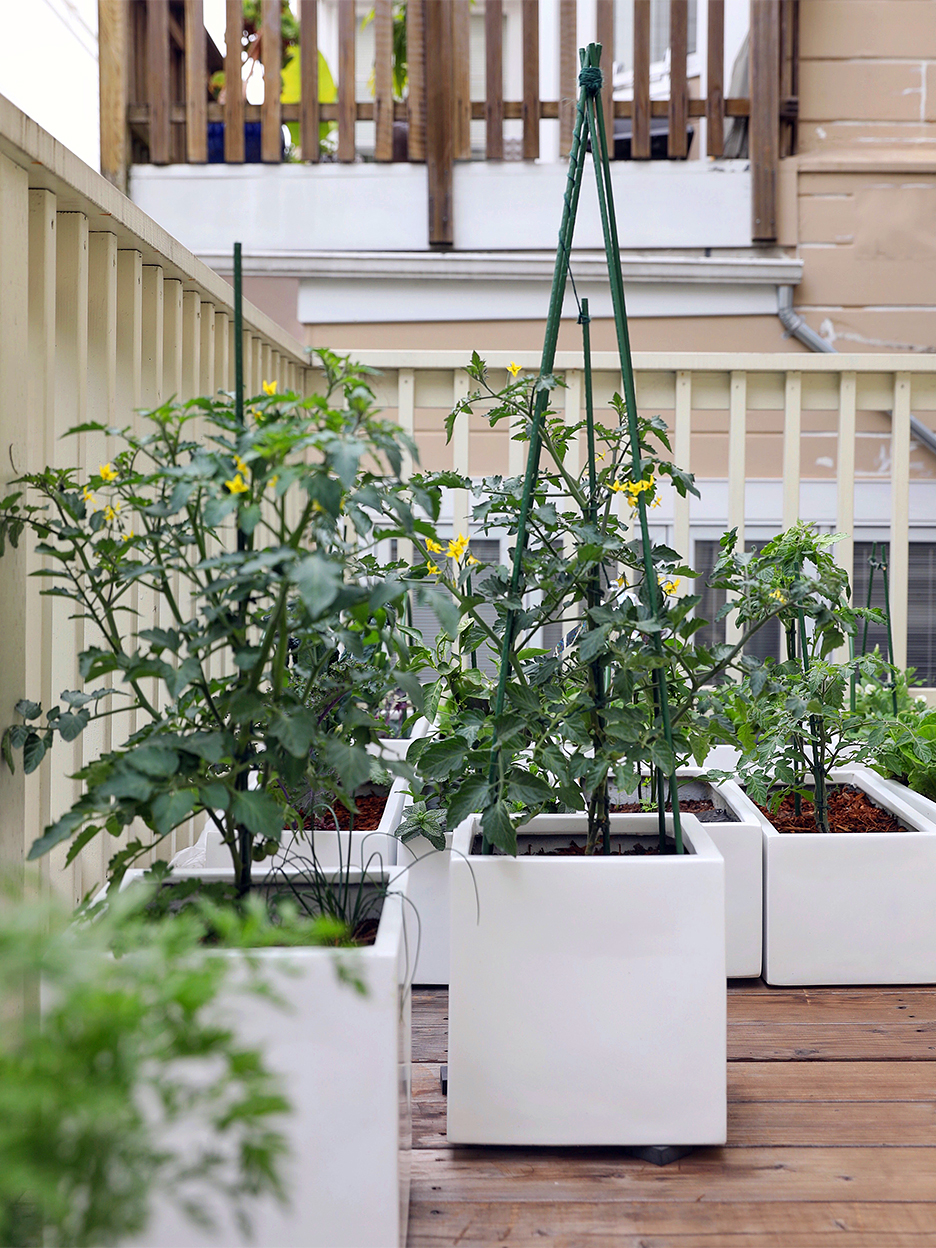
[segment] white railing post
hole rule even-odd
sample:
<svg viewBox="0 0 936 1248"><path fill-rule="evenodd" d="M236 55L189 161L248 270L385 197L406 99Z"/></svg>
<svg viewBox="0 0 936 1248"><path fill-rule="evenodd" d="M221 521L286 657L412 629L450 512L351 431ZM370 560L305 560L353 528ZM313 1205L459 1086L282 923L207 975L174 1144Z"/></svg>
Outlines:
<svg viewBox="0 0 936 1248"><path fill-rule="evenodd" d="M730 375L728 471L728 529L737 529L738 549L742 553L745 548L746 423L747 372L734 370ZM733 644L740 638L740 632L733 616L727 616L726 621L726 642Z"/></svg>
<svg viewBox="0 0 936 1248"><path fill-rule="evenodd" d="M673 444L673 459L675 464L685 470L690 470L691 454L691 424L692 374L690 370L679 370L676 374ZM690 496L681 497L674 489L673 496L674 534L673 547L687 563L691 565L692 555L690 548ZM693 593L693 585L684 583L679 589L682 594Z"/></svg>
<svg viewBox="0 0 936 1248"><path fill-rule="evenodd" d="M890 599L894 652L892 661L900 670L907 666L909 569L909 479L910 457L910 403L911 381L909 372L895 372L891 443L891 521L889 557Z"/></svg>
<svg viewBox="0 0 936 1248"><path fill-rule="evenodd" d="M801 409L802 375L800 371L790 371L785 374L784 399L783 455L783 500L782 525L784 529L791 528L800 518L801 442Z"/></svg>

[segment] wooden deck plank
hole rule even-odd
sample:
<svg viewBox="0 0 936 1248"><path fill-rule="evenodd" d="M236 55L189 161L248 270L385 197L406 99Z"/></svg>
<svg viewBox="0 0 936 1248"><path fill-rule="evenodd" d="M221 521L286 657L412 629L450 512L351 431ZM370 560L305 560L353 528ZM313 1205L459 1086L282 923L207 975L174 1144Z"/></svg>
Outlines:
<svg viewBox="0 0 936 1248"><path fill-rule="evenodd" d="M728 1093L730 1102L820 1101L853 1102L929 1101L936 1098L936 1071L926 1064L874 1062L771 1063L761 1062L748 1063L736 1062L728 1066Z"/></svg>
<svg viewBox="0 0 936 1248"><path fill-rule="evenodd" d="M936 1022L921 1025L885 1024L848 1025L791 1023L787 1024L744 1023L728 1026L728 1061L735 1061L932 1061L936 1060Z"/></svg>
<svg viewBox="0 0 936 1248"><path fill-rule="evenodd" d="M547 1202L536 1205L488 1203L480 1200L455 1206L440 1204L416 1207L411 1214L410 1245L426 1248L455 1244L582 1244L622 1244L674 1243L683 1248L690 1243L739 1245L744 1243L813 1244L834 1236L834 1242L877 1244L908 1242L920 1245L920 1236L932 1236L936 1227L936 1207L931 1203L760 1203L681 1205L665 1201L626 1205L596 1205L579 1202ZM667 1237L661 1241L646 1237Z"/></svg>
<svg viewBox="0 0 936 1248"><path fill-rule="evenodd" d="M838 1023L849 1026L865 1023L899 1022L930 1023L936 1021L936 991L923 989L873 989L776 991L765 993L728 993L728 1026L744 1023Z"/></svg>
<svg viewBox="0 0 936 1248"><path fill-rule="evenodd" d="M412 1201L457 1202L482 1198L489 1203L579 1201L597 1205L661 1199L678 1202L811 1201L933 1202L936 1198L936 1147L898 1148L751 1148L702 1148L664 1168L640 1161L613 1149L541 1149L469 1148L416 1150L412 1155Z"/></svg>

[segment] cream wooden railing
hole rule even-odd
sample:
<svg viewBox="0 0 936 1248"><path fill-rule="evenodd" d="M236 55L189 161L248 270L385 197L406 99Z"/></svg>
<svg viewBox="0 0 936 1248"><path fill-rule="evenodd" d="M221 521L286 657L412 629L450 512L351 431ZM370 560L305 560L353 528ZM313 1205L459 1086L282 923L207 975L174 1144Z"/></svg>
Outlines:
<svg viewBox="0 0 936 1248"><path fill-rule="evenodd" d="M51 465L95 468L109 456L104 436L90 435L59 441L65 430L89 418L120 425L134 420L134 409L154 406L175 394L184 398L233 386L233 316L231 288L114 188L0 96L0 470L4 494L17 474ZM0 561L0 715L5 725L19 696L41 697L44 708L55 702L63 689L76 687L76 657L83 636L81 623L69 619L68 605L39 597L40 582L28 578L40 563L26 538ZM57 746L30 778L0 767L0 863L21 863L32 841L76 796L78 783L66 778L111 737L90 731L71 746ZM301 345L252 305L244 305L245 389L256 394L263 379L277 378L281 387L306 392L306 355ZM98 883L115 842L104 835L63 872L64 849L44 861L44 874L73 902ZM210 212L210 204L194 204L193 211ZM185 843L181 831L167 850Z"/></svg>
<svg viewBox="0 0 936 1248"><path fill-rule="evenodd" d="M911 494L914 500L913 525L936 527L936 459L921 447L911 474L911 412L931 427L936 421L936 357L903 355L705 354L638 353L635 357L638 401L642 411L663 414L670 427L675 461L700 475L702 503L670 497L655 517L666 526L668 539L689 558L691 530L736 527L743 542L746 526L778 530L802 517L848 535L836 548L838 559L851 573L855 524L890 540L890 576L895 662L907 664L909 542L911 538ZM504 426L493 432L480 413L457 425L451 448L445 446L443 416L468 389L464 353L448 351L354 351L355 358L382 371L377 383L381 404L414 434L429 467L454 467L473 476L521 471L524 446L509 440ZM581 418L581 354L558 352L555 370L568 386L553 397L573 422ZM616 354L595 353L595 405L604 404L621 385ZM535 371L540 359L533 353L490 352L485 355L495 383L502 383L508 362ZM856 446L862 436L878 439L879 461L856 469ZM452 527L466 531L469 499L457 492L451 503ZM831 454L804 462L809 438L819 436ZM698 439L716 436L724 450L720 467L717 452L699 455ZM751 474L753 438L773 440L758 447L759 472ZM772 516L762 505L762 495L772 490L777 502ZM880 499L882 486L890 490L886 503Z"/></svg>

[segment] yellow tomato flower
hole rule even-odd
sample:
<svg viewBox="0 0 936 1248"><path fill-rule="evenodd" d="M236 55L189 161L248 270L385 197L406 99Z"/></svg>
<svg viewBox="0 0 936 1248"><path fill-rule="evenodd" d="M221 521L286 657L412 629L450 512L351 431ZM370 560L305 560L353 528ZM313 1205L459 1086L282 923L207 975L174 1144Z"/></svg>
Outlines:
<svg viewBox="0 0 936 1248"><path fill-rule="evenodd" d="M442 553L443 547L441 543L437 542L430 538L426 538L426 546L429 551L436 554Z"/></svg>
<svg viewBox="0 0 936 1248"><path fill-rule="evenodd" d="M449 558L459 561L464 553L469 544L469 540L466 536L459 534L456 539L450 540L446 553Z"/></svg>
<svg viewBox="0 0 936 1248"><path fill-rule="evenodd" d="M617 492L623 492L628 491L629 487L628 485L616 480L611 487L612 491Z"/></svg>
<svg viewBox="0 0 936 1248"><path fill-rule="evenodd" d="M99 505L97 499L87 485L83 490L83 497L85 501L90 507L91 511L93 512L99 509Z"/></svg>
<svg viewBox="0 0 936 1248"><path fill-rule="evenodd" d="M681 582L681 578L679 578L662 583L661 588L664 594L673 595L677 592Z"/></svg>
<svg viewBox="0 0 936 1248"><path fill-rule="evenodd" d="M279 477L277 473L276 475L272 476L269 483L271 487L275 488L276 484L278 483Z"/></svg>
<svg viewBox="0 0 936 1248"><path fill-rule="evenodd" d="M123 535L124 542L129 542L135 535L132 527L128 532Z"/></svg>
<svg viewBox="0 0 936 1248"><path fill-rule="evenodd" d="M521 366L512 361L511 363L507 365L507 370L511 375L514 380L521 371Z"/></svg>
<svg viewBox="0 0 936 1248"><path fill-rule="evenodd" d="M777 601L782 605L786 604L787 598L785 594L779 589L775 589L770 592L769 596Z"/></svg>
<svg viewBox="0 0 936 1248"><path fill-rule="evenodd" d="M469 554L467 561L468 566L474 566L479 564L480 560L473 556Z"/></svg>
<svg viewBox="0 0 936 1248"><path fill-rule="evenodd" d="M104 514L106 522L113 522L117 517L117 511L112 505L107 505L104 510Z"/></svg>
<svg viewBox="0 0 936 1248"><path fill-rule="evenodd" d="M278 383L276 379L271 382L263 381L262 386L263 393L268 396L275 396L277 393Z"/></svg>
<svg viewBox="0 0 936 1248"><path fill-rule="evenodd" d="M119 474L112 466L110 462L99 466L99 474L104 481L110 482L116 480Z"/></svg>
<svg viewBox="0 0 936 1248"><path fill-rule="evenodd" d="M249 487L245 482L239 472L234 478L223 482L231 494L240 494L248 491Z"/></svg>
<svg viewBox="0 0 936 1248"><path fill-rule="evenodd" d="M233 457L237 473L244 477L246 477L248 470L246 463L240 456L235 453Z"/></svg>
<svg viewBox="0 0 936 1248"><path fill-rule="evenodd" d="M441 569L433 563L427 561L427 567L430 573L436 574L440 574Z"/></svg>

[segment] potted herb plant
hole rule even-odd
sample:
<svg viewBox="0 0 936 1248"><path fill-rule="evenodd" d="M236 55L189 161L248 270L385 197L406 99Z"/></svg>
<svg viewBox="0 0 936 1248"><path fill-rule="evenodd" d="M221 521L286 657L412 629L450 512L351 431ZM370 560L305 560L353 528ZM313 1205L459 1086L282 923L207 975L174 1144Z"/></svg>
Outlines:
<svg viewBox="0 0 936 1248"><path fill-rule="evenodd" d="M264 1241L285 1244L384 1244L404 1238L409 1169L401 1160L400 1113L408 1114L409 940L403 913L404 880L391 883L387 872L315 867L306 889L293 871L270 872L300 791L313 789L325 805L355 811L354 794L368 779L383 723L349 685L345 655L363 657L388 692L404 688L418 706L422 694L405 637L396 625L406 587L378 563L374 552L385 528L411 533L414 515L399 473L407 443L398 428L379 418L363 376L338 357L322 352L323 392L307 399L278 395L272 382L243 409L236 395L162 406L134 428L103 430L121 449L85 481L76 470L50 470L25 477L0 507L0 537L15 544L26 527L38 536L58 593L73 601L91 640L78 659L84 685L45 710L24 698L2 742L5 759L33 771L58 739L71 740L106 713L119 725L123 708L136 712L136 731L81 771L82 795L31 847L32 859L67 841L69 861L95 837L112 837L111 888L176 828L198 818L215 828L230 860L226 870L175 871L183 896L212 882L224 888L230 905L260 889L334 916L377 918L373 945L348 949L265 948L256 957L293 973L290 1022L252 1006L243 1023L263 1033L274 1069L282 1073L295 1102L292 1209L266 1209L259 1225ZM336 960L367 987L364 996L350 992L335 977ZM408 774L405 763L391 756L382 761L391 774ZM348 930L338 943L355 944L361 934Z"/></svg>
<svg viewBox="0 0 936 1248"><path fill-rule="evenodd" d="M733 776L721 774L721 790L737 810L760 822L764 837L765 977L772 984L926 983L936 978L933 868L936 864L936 825L866 767L853 766L903 754L928 763L933 745L904 721L851 709L849 692L853 671L864 682L879 674L881 659L871 654L841 665L831 658L864 613L849 606L848 575L835 565L830 548L835 541L800 526L766 546L760 557L773 571L776 593L786 599L789 579L807 563L818 569L829 594L825 603L788 602L781 613L788 653L786 662L762 668L722 695L736 720L743 749Z"/></svg>

